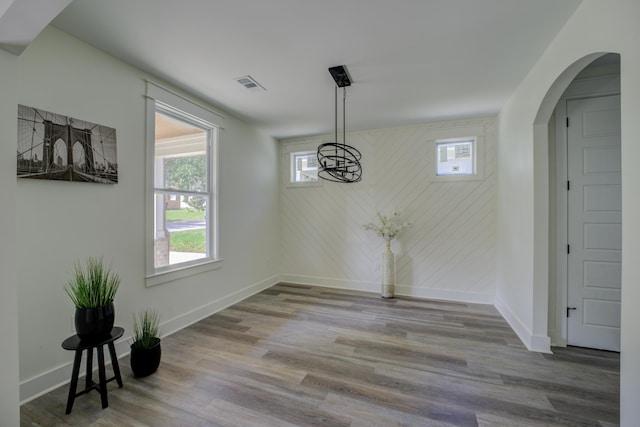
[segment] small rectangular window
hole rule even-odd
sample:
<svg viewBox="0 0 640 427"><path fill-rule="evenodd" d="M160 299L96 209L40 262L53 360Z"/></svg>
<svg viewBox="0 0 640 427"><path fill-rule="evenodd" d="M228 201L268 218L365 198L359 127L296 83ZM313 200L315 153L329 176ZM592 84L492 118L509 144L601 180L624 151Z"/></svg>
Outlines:
<svg viewBox="0 0 640 427"><path fill-rule="evenodd" d="M290 153L291 162L290 173L290 182L293 183L318 182L318 170L317 153L314 151L305 151L303 152L296 152Z"/></svg>
<svg viewBox="0 0 640 427"><path fill-rule="evenodd" d="M476 156L475 154L476 138L463 138L465 139L447 140L436 141L436 176L459 175L476 175Z"/></svg>

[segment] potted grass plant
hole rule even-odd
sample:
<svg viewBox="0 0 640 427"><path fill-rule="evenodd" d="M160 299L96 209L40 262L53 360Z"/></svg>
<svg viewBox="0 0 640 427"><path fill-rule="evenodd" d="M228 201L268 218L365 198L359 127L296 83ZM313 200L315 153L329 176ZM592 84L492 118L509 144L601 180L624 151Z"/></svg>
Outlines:
<svg viewBox="0 0 640 427"><path fill-rule="evenodd" d="M161 341L159 337L159 313L155 310L149 309L145 309L133 317L133 342L130 347L131 351L130 365L133 372L136 377L144 377L153 374L159 367L161 356Z"/></svg>
<svg viewBox="0 0 640 427"><path fill-rule="evenodd" d="M118 274L111 271L109 267L105 266L102 258L96 257L91 257L84 264L76 261L73 277L65 286L65 290L76 308L74 321L77 334L83 340L98 340L108 336L113 327L115 315L113 300L120 284L120 278Z"/></svg>

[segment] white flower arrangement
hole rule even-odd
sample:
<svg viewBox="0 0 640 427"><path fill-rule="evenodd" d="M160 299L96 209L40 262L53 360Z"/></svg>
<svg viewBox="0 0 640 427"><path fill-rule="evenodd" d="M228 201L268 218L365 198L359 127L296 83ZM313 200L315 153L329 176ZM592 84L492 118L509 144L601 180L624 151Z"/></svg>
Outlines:
<svg viewBox="0 0 640 427"><path fill-rule="evenodd" d="M363 230L372 230L379 236L384 238L388 243L400 233L406 229L410 228L413 224L410 222L396 223L399 213L394 210L393 214L390 216L383 215L378 212L376 214L379 220L380 225L374 223L370 223L363 225Z"/></svg>

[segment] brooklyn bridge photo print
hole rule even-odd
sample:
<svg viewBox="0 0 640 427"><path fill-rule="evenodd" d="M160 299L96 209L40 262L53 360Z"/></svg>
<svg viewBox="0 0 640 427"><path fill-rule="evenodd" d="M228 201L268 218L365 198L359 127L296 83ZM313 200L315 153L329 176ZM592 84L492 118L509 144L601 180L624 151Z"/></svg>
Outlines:
<svg viewBox="0 0 640 427"><path fill-rule="evenodd" d="M17 177L29 178L113 184L118 182L116 147L116 130L109 127L57 114L19 104L18 114Z"/></svg>

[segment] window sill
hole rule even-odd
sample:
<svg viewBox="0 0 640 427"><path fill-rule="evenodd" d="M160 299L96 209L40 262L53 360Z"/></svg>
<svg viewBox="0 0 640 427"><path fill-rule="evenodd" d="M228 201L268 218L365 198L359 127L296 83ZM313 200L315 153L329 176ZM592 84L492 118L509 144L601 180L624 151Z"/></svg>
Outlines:
<svg viewBox="0 0 640 427"><path fill-rule="evenodd" d="M194 264L190 264L181 266L177 266L171 270L158 272L152 275L148 275L145 279L145 286L149 287L169 282L187 277L209 271L221 268L223 259L217 259L213 260L207 260Z"/></svg>

